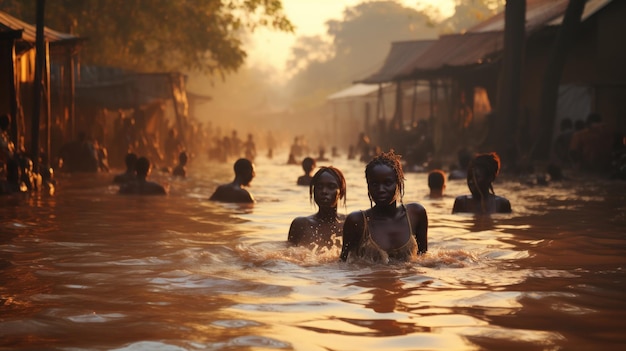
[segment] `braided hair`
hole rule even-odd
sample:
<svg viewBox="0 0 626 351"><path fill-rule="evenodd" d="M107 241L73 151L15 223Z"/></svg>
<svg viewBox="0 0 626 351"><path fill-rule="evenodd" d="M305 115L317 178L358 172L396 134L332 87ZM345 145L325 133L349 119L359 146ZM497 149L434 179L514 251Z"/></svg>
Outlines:
<svg viewBox="0 0 626 351"><path fill-rule="evenodd" d="M345 208L346 204L346 181L344 176L342 172L337 168L333 166L321 166L318 170L314 175L311 180L309 187L310 201L313 202L313 195L315 186L321 177L322 174L326 172L333 176L336 180L339 186L339 199L343 199L343 204Z"/></svg>
<svg viewBox="0 0 626 351"><path fill-rule="evenodd" d="M397 195L399 195L401 201L404 194L404 181L405 179L403 169L400 161L401 155L394 153L396 152L392 149L388 152L382 152L375 156L366 166L365 173L366 179L369 183L369 176L371 172L374 167L380 165L384 165L389 167L394 170L396 176L397 190Z"/></svg>

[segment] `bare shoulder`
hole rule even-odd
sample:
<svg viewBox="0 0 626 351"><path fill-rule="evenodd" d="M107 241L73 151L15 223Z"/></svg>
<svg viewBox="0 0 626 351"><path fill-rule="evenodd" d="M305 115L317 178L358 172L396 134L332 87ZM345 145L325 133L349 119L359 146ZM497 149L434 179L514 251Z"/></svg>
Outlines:
<svg viewBox="0 0 626 351"><path fill-rule="evenodd" d="M418 213L419 212L425 212L426 210L424 206L418 203L414 202L413 203L409 203L405 205L406 208L408 212Z"/></svg>
<svg viewBox="0 0 626 351"><path fill-rule="evenodd" d="M300 226L308 224L310 220L308 219L310 218L303 216L293 218L291 226L293 227L296 226Z"/></svg>
<svg viewBox="0 0 626 351"><path fill-rule="evenodd" d="M363 220L363 212L361 211L355 211L353 212L352 212L345 217L345 221L346 225L349 224L354 224L361 223Z"/></svg>
<svg viewBox="0 0 626 351"><path fill-rule="evenodd" d="M496 202L496 208L498 212L503 213L508 213L512 212L512 210L511 205L509 200L505 198L500 196L496 196L495 200Z"/></svg>

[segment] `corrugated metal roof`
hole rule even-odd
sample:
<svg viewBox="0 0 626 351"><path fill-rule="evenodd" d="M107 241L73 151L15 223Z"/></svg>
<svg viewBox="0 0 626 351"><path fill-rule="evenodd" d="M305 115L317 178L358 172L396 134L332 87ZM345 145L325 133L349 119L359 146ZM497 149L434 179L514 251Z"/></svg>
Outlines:
<svg viewBox="0 0 626 351"><path fill-rule="evenodd" d="M36 43L36 26L29 24L14 17L4 12L0 11L0 31L19 30L23 30L22 40L33 43ZM69 41L79 39L79 37L71 34L59 32L46 27L44 27L44 36L47 41L52 43L57 42Z"/></svg>
<svg viewBox="0 0 626 351"><path fill-rule="evenodd" d="M526 32L530 33L546 25L561 25L569 0L526 0ZM468 32L503 31L505 27L505 13L503 11L469 29ZM613 0L587 0L585 6L581 19L584 21Z"/></svg>
<svg viewBox="0 0 626 351"><path fill-rule="evenodd" d="M416 40L414 41L405 41L393 42L389 53L387 56L383 65L379 70L379 71L364 79L356 82L358 83L375 84L392 81L392 80L418 57L430 47L436 40Z"/></svg>
<svg viewBox="0 0 626 351"><path fill-rule="evenodd" d="M447 35L442 36L418 57L414 58L412 63L408 65L398 74L397 78L401 78L421 71L431 71L452 66L461 66L488 63L489 56L503 49L504 41L504 37L503 32L485 32Z"/></svg>
<svg viewBox="0 0 626 351"><path fill-rule="evenodd" d="M420 53L407 47L405 52L400 42L393 46L385 63L379 72L361 81L362 82L387 82L399 79L406 79L413 78L421 72L433 72L448 67L476 65L486 63L504 48L504 28L505 24L504 11L469 29L466 33L441 36L438 40L430 42ZM564 16L569 0L527 0L526 13L526 30L527 34L546 26L555 25L560 25ZM582 17L583 22L614 0L587 0Z"/></svg>
<svg viewBox="0 0 626 351"><path fill-rule="evenodd" d="M369 95L375 95L379 88L377 85L367 84L356 84L332 94L327 97L328 100L336 100L348 98L368 96Z"/></svg>
<svg viewBox="0 0 626 351"><path fill-rule="evenodd" d="M587 0L585 6L581 19L583 21L590 17L603 8L614 0ZM562 23L564 14L549 22L548 25L554 26L559 25Z"/></svg>

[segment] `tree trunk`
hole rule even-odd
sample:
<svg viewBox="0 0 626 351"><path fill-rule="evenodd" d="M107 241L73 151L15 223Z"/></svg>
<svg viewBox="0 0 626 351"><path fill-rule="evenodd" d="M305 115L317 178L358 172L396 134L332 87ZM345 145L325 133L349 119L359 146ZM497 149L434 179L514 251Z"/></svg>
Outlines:
<svg viewBox="0 0 626 351"><path fill-rule="evenodd" d="M552 48L544 74L541 98L540 115L541 131L532 152L535 159L546 159L550 154L552 141L553 127L555 121L559 87L563 69L567 59L567 55L574 43L581 22L581 18L585 5L586 0L570 0L564 16L563 22L557 34L555 42Z"/></svg>

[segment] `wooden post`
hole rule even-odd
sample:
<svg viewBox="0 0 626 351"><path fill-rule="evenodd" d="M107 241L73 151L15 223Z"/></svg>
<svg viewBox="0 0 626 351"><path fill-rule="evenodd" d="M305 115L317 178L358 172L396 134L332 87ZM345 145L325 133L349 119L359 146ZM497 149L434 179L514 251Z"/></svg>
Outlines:
<svg viewBox="0 0 626 351"><path fill-rule="evenodd" d="M516 136L519 118L521 85L522 65L525 37L525 26L526 0L507 0L505 7L504 57L500 77L496 109L495 134L496 150L503 159L504 164L510 159L506 156L516 157L519 153Z"/></svg>
<svg viewBox="0 0 626 351"><path fill-rule="evenodd" d="M36 53L34 91L33 111L31 131L32 135L31 146L31 155L34 167L34 172L39 173L38 157L39 153L40 123L41 106L42 102L43 78L43 72L45 60L44 25L44 14L45 0L37 0L36 21Z"/></svg>

